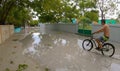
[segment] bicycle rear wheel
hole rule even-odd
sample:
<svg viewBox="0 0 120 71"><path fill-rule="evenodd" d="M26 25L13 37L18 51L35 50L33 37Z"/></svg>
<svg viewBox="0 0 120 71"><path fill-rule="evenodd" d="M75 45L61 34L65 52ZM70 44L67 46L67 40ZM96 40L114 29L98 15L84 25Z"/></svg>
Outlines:
<svg viewBox="0 0 120 71"><path fill-rule="evenodd" d="M101 51L103 55L111 57L113 56L115 52L115 48L112 44L108 43L105 43L102 48L102 51Z"/></svg>
<svg viewBox="0 0 120 71"><path fill-rule="evenodd" d="M89 39L85 39L82 44L83 49L89 51L93 48L93 44L91 40Z"/></svg>

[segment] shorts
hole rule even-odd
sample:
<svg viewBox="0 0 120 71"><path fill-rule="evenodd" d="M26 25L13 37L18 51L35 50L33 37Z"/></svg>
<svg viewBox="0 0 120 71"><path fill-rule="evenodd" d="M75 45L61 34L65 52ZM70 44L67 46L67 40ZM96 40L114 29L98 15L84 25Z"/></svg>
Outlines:
<svg viewBox="0 0 120 71"><path fill-rule="evenodd" d="M109 38L109 37L104 36L101 36L97 39L100 41L104 43L105 42L110 39Z"/></svg>

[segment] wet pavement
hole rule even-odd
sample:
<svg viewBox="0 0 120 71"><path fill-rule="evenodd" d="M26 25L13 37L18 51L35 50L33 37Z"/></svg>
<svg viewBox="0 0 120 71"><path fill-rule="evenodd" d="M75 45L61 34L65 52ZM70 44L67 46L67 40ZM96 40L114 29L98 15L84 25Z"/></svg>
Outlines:
<svg viewBox="0 0 120 71"><path fill-rule="evenodd" d="M10 71L15 71L17 68L19 64L27 64L28 66L28 68L24 71L119 71L120 69L120 47L119 49L120 44L119 43L111 42L112 43L115 45L116 49L115 55L112 57L107 57L102 55L101 52L98 51L94 49L90 51L84 51L81 45L83 40L89 37L86 37L78 35L71 33L64 32L58 31L52 31L36 29L31 30L33 31L29 31L30 33L26 35L25 33L19 33L15 34L9 39L4 43L0 45L0 71L5 71L6 67L10 69Z"/></svg>

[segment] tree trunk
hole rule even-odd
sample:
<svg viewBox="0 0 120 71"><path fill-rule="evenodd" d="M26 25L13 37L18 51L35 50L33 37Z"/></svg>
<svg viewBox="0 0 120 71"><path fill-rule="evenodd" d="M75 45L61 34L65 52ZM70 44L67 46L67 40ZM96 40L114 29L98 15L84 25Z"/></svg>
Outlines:
<svg viewBox="0 0 120 71"><path fill-rule="evenodd" d="M102 7L100 8L101 12L101 16L102 18L100 19L105 19L104 11L103 10L104 0L102 0Z"/></svg>
<svg viewBox="0 0 120 71"><path fill-rule="evenodd" d="M9 5L5 6L4 6L1 17L0 21L0 25L5 25L6 23L7 16L8 16L10 11L13 7L15 3L16 2L13 2L9 3Z"/></svg>

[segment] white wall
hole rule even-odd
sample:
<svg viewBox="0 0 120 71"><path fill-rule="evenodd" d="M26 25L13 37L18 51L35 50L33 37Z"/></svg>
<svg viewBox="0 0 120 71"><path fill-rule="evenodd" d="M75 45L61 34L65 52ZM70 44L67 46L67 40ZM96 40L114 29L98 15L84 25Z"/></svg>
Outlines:
<svg viewBox="0 0 120 71"><path fill-rule="evenodd" d="M114 25L110 25L110 39L111 41L120 42L120 24L116 24ZM92 25L92 32L96 31L97 30L102 26L100 25ZM99 35L101 35L100 33ZM98 35L97 34L97 36L98 36Z"/></svg>
<svg viewBox="0 0 120 71"><path fill-rule="evenodd" d="M0 44L10 37L14 32L14 26L12 25L0 25Z"/></svg>

